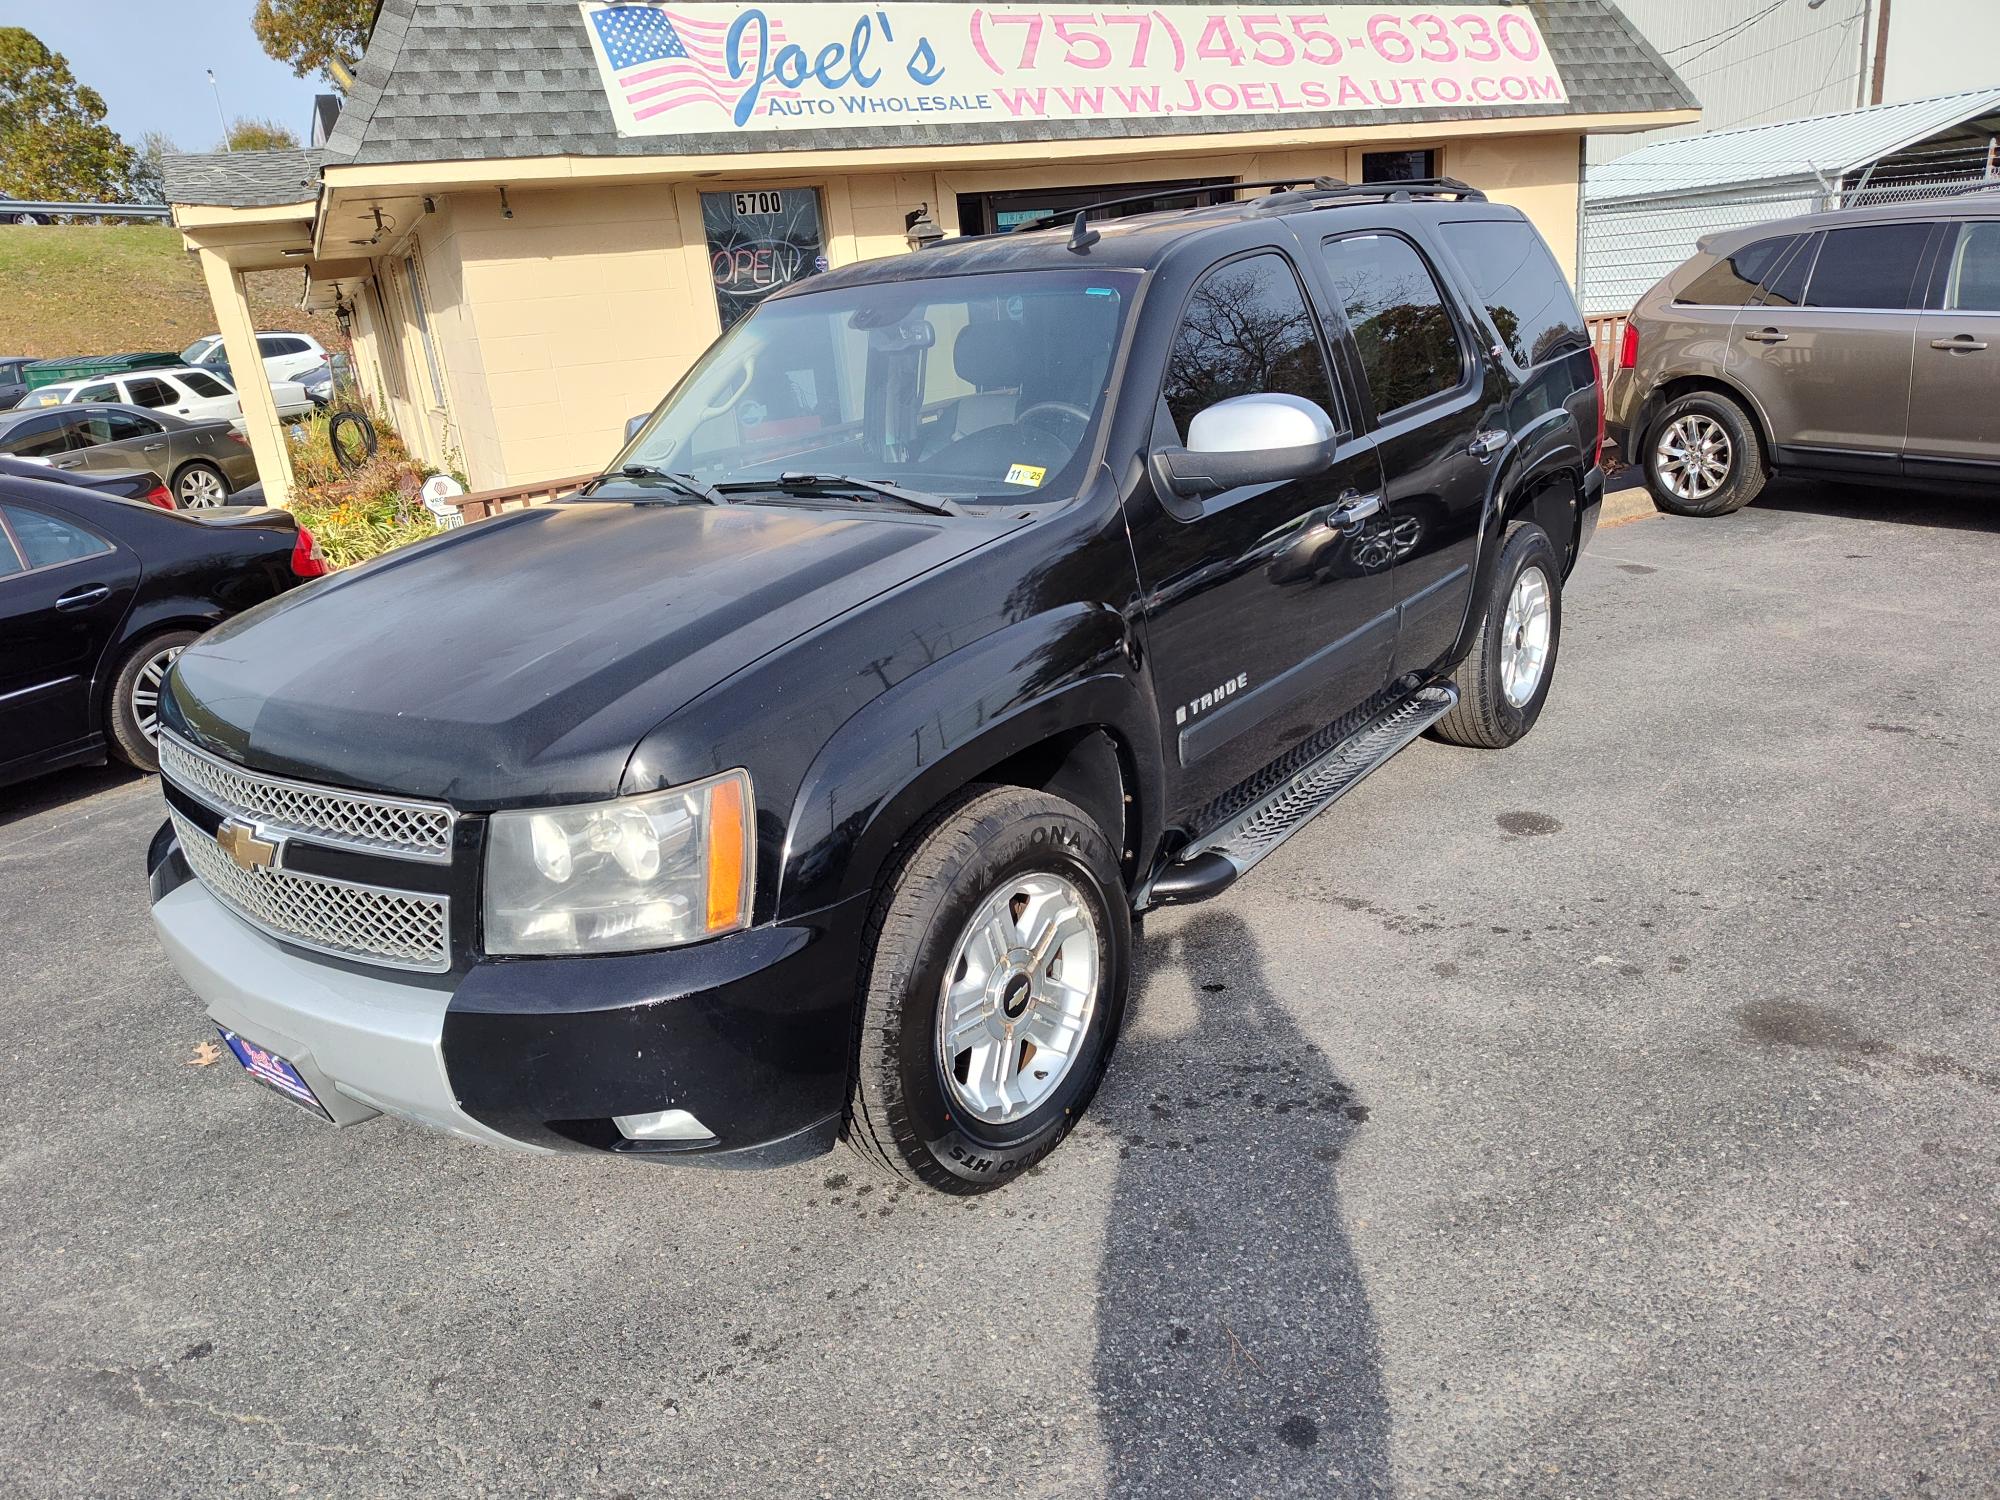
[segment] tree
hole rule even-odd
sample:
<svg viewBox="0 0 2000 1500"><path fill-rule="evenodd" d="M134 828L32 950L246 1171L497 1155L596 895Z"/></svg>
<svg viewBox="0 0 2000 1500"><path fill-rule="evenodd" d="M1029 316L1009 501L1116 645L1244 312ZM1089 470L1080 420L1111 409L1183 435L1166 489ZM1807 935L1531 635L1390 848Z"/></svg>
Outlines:
<svg viewBox="0 0 2000 1500"><path fill-rule="evenodd" d="M104 122L106 110L101 94L77 82L63 56L52 52L25 27L0 27L0 194L28 200L117 201L122 196L135 160L133 151Z"/></svg>
<svg viewBox="0 0 2000 1500"><path fill-rule="evenodd" d="M229 127L226 139L217 149L232 151L248 151L294 149L301 143L294 132L271 120L245 117L236 120Z"/></svg>
<svg viewBox="0 0 2000 1500"><path fill-rule="evenodd" d="M163 158L178 153L180 148L163 132L154 131L143 136L129 176L127 193L130 201L145 204L161 204L166 203Z"/></svg>
<svg viewBox="0 0 2000 1500"><path fill-rule="evenodd" d="M368 39L379 0L257 0L251 23L263 49L275 59L290 66L299 78L319 74L344 88L348 87Z"/></svg>

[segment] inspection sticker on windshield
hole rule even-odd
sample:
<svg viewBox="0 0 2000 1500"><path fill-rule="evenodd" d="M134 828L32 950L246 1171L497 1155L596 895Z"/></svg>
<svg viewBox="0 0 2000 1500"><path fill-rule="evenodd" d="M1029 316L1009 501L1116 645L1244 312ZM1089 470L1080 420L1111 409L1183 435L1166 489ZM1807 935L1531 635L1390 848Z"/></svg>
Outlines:
<svg viewBox="0 0 2000 1500"><path fill-rule="evenodd" d="M1005 477L1005 483L1033 487L1038 487L1045 481L1046 467L1015 463L1010 468Z"/></svg>

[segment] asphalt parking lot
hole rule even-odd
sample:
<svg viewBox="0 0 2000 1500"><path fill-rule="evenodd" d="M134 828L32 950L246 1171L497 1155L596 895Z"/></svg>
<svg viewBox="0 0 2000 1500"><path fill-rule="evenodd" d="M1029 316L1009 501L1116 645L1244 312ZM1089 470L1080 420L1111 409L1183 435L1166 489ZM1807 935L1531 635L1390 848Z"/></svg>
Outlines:
<svg viewBox="0 0 2000 1500"><path fill-rule="evenodd" d="M1127 1037L1087 1125L1029 1180L973 1202L882 1186L844 1155L756 1176L502 1155L386 1120L336 1134L196 1054L212 1033L152 941L141 862L160 807L152 784L97 770L0 791L0 1195L0 1494L30 1496L905 1496L1955 1496L2000 1493L2000 610L2000 506L1794 488L1721 522L1648 517L1601 532L1570 587L1555 697L1535 734L1508 754L1421 744L1391 764L1219 902L1149 919Z"/></svg>

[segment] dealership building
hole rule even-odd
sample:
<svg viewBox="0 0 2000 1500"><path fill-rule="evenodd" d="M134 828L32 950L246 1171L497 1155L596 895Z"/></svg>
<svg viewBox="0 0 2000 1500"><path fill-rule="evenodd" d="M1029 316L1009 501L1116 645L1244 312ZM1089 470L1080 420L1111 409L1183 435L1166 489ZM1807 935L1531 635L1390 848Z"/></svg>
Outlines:
<svg viewBox="0 0 2000 1500"><path fill-rule="evenodd" d="M627 416L651 408L712 340L766 294L830 265L915 252L935 237L1007 230L1096 201L1124 199L1116 213L1188 203L1190 188L1235 182L1453 176L1525 211L1575 275L1584 138L1692 122L1697 106L1674 72L1607 0L1542 0L1437 13L1417 7L1336 4L1308 12L1181 4L1080 13L951 3L579 4L566 0L384 0L346 105L311 150L170 157L166 181L176 223L201 264L233 367L256 367L244 273L298 268L306 306L337 311L352 334L358 381L421 458L466 473L476 489L533 485L597 470L618 448ZM245 386L246 417L270 495L289 495L290 463L268 392Z"/></svg>

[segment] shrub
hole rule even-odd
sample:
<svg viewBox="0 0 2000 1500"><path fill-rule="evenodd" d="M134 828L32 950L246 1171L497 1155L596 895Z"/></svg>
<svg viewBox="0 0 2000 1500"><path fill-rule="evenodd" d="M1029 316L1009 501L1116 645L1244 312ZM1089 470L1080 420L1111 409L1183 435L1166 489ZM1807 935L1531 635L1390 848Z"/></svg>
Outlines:
<svg viewBox="0 0 2000 1500"><path fill-rule="evenodd" d="M299 425L292 452L296 482L292 507L300 522L311 530L331 566L350 566L438 532L441 527L422 502L420 490L428 471L413 458L383 418L370 414L378 435L378 452L365 465L351 472L340 467L332 449L327 415L317 413Z"/></svg>

